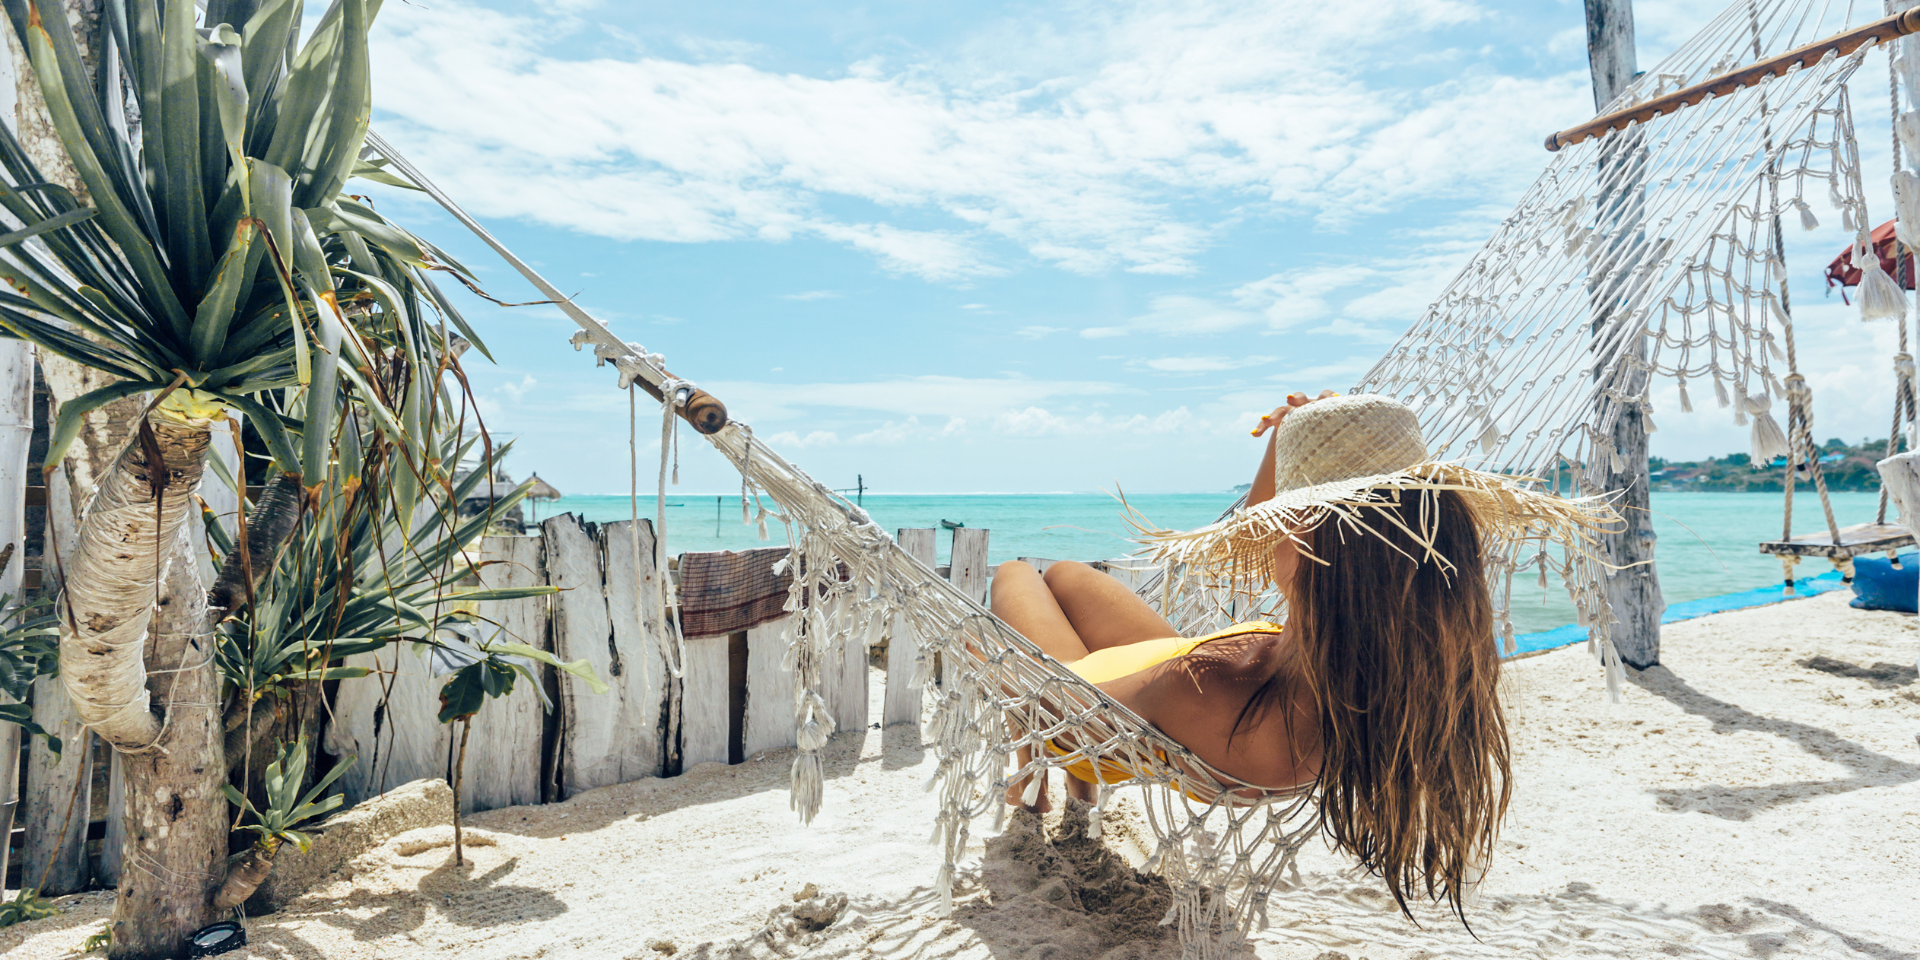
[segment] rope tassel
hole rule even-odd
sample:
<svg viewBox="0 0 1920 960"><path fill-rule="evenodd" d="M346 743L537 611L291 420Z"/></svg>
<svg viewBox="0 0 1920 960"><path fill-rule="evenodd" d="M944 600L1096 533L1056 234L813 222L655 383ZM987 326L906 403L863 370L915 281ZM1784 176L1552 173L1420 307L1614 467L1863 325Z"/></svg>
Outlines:
<svg viewBox="0 0 1920 960"><path fill-rule="evenodd" d="M1819 223L1810 206L1804 199L1795 198L1792 202L1799 214L1802 228L1806 231L1811 231L1819 228Z"/></svg>
<svg viewBox="0 0 1920 960"><path fill-rule="evenodd" d="M1859 297L1862 320L1891 319L1904 321L1906 314L1905 300L1898 286L1884 271L1877 255L1869 250L1864 257L1857 254L1867 247L1863 244L1856 246L1856 263L1863 263Z"/></svg>
<svg viewBox="0 0 1920 960"><path fill-rule="evenodd" d="M1785 434L1778 422L1770 413L1771 399L1765 394L1747 396L1743 405L1744 409L1751 417L1751 437L1752 461L1756 466L1768 464L1778 457L1788 455L1791 451Z"/></svg>

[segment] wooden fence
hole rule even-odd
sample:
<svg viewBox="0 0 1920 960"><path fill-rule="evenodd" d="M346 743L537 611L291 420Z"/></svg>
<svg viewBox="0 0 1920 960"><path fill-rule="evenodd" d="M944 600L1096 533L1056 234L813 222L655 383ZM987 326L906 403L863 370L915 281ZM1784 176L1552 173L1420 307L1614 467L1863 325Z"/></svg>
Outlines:
<svg viewBox="0 0 1920 960"><path fill-rule="evenodd" d="M505 700L487 702L475 719L462 768L462 811L562 800L593 788L651 777L672 776L703 762L733 763L796 743L791 672L783 669L785 617L726 634L687 637L681 677L670 674L666 600L670 574L656 568L651 522L592 524L568 513L542 521L536 536L485 538L479 580L492 587L549 584L562 588L556 595L479 604L486 631L549 651L565 661L584 659L611 689L598 696L574 678L540 666L538 686L521 681ZM335 762L356 758L338 784L350 804L421 777L452 779L454 733L437 719L440 678L431 675L431 658L405 644L348 661L375 669L374 676L339 683L320 743ZM49 892L68 892L118 880L118 765L88 761L85 739L75 737L63 762L73 771L66 777L29 774L12 838L16 885L22 868ZM856 735L869 727L869 652L861 638L849 638L823 692L841 732ZM880 724L920 722L920 697L909 686L920 644L901 621L890 631L885 652L885 687ZM954 529L950 564L936 571L983 601L990 577L987 529ZM936 530L902 529L898 541L931 568L935 568ZM35 695L56 711L67 700L56 686ZM76 795L74 779L97 780L106 800L95 803L86 784ZM69 803L78 809L71 827L60 830ZM97 859L88 858L89 839L101 840Z"/></svg>

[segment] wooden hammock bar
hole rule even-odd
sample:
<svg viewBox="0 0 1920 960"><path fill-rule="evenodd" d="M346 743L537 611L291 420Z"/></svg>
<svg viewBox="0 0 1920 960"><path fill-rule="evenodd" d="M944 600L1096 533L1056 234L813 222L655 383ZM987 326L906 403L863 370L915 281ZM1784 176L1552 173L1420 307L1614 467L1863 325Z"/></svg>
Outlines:
<svg viewBox="0 0 1920 960"><path fill-rule="evenodd" d="M1888 16L1858 28L1829 37L1710 79L1597 118L1581 125L1552 134L1545 141L1546 150L1553 151L1603 135L1610 130L1621 130L1634 123L1644 123L1713 97L1721 96L1785 73L1792 68L1819 63L1829 52L1844 56L1867 44L1881 42L1920 32L1920 7Z"/></svg>
<svg viewBox="0 0 1920 960"><path fill-rule="evenodd" d="M1915 540L1907 529L1897 524L1868 523L1839 528L1837 541L1831 533L1810 534L1786 540L1770 541L1760 544L1760 552L1778 556L1821 557L1833 560L1844 560L1863 555L1895 550L1914 545Z"/></svg>

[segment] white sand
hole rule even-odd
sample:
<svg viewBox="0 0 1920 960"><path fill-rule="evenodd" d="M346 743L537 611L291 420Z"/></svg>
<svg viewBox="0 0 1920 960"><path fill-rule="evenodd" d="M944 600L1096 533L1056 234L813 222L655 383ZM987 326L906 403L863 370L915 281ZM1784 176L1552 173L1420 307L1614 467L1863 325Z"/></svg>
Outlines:
<svg viewBox="0 0 1920 960"><path fill-rule="evenodd" d="M1622 705L1607 703L1597 670L1577 648L1522 660L1509 671L1519 765L1515 807L1474 915L1478 943L1436 910L1418 911L1421 928L1401 919L1380 887L1316 846L1304 858L1305 887L1275 896L1273 928L1255 937L1258 957L1315 960L1450 957L1801 957L1920 958L1920 687L1912 666L1920 647L1912 617L1849 610L1840 594L1669 625L1662 648L1667 665L1630 678ZM828 750L825 812L804 829L787 807L786 754L588 793L566 804L495 811L470 818L469 867L451 866L450 832L440 827L403 836L356 862L356 872L252 923L253 956L311 958L674 958L926 956L1007 960L1155 960L1177 956L1177 945L1155 924L1165 894L1125 866L1140 859L1139 827L1120 811L1104 845L1073 835L1049 845L1041 835L1060 826L1016 818L1002 837L975 844L976 866L960 883L962 905L952 918L937 918L932 894L930 759L898 728L839 738ZM0 953L23 960L69 956L110 911L110 893L69 898L67 915L0 931Z"/></svg>

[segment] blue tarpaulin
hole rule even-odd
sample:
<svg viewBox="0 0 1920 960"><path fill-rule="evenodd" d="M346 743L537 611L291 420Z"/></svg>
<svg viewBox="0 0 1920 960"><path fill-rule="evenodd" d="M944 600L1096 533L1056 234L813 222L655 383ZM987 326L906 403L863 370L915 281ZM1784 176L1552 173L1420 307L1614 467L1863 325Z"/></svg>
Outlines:
<svg viewBox="0 0 1920 960"><path fill-rule="evenodd" d="M1837 570L1823 575L1797 580L1794 595L1788 596L1781 585L1670 604L1662 617L1662 623L1670 623L1728 611L1772 604L1811 596L1847 587ZM1581 642L1587 639L1587 630L1575 623L1548 630L1516 636L1516 655L1546 650Z"/></svg>

